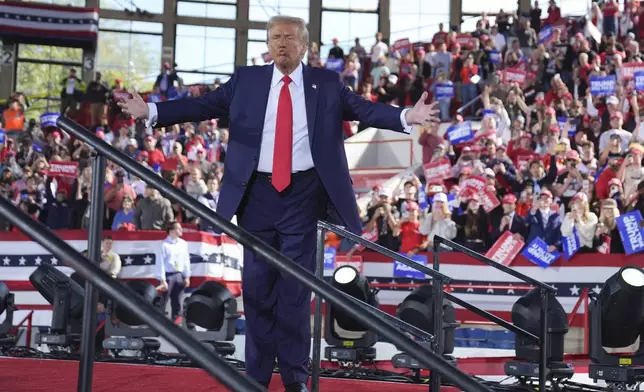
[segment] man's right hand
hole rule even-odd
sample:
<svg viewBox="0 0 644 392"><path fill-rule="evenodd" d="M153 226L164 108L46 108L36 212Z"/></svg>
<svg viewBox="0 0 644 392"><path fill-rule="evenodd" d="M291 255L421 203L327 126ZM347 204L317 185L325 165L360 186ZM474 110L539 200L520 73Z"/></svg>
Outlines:
<svg viewBox="0 0 644 392"><path fill-rule="evenodd" d="M163 292L167 291L168 287L167 281L163 280L162 279L159 286L157 286L157 290Z"/></svg>
<svg viewBox="0 0 644 392"><path fill-rule="evenodd" d="M119 102L118 101L118 105L124 113L132 116L136 120L147 120L149 116L149 110L147 105L139 94L136 91L132 90L130 91L132 98L126 98Z"/></svg>

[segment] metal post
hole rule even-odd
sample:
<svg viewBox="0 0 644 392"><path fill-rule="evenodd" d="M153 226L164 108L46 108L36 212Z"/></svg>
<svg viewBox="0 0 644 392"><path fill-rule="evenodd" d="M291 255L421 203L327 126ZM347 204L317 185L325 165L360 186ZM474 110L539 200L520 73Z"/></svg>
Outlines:
<svg viewBox="0 0 644 392"><path fill-rule="evenodd" d="M437 355L442 357L443 353L443 283L441 278L435 278L432 280L433 302L433 332L435 339L432 344L433 350ZM432 392L440 392L441 388L441 378L440 374L432 369L431 368L429 391ZM439 250L441 248L435 243L433 251L433 269L438 272L440 268Z"/></svg>
<svg viewBox="0 0 644 392"><path fill-rule="evenodd" d="M90 280L86 280L83 313L81 344L81 354L77 388L78 392L92 392L93 364L95 354L96 320L96 311L98 300L98 294ZM90 195L90 218L88 234L88 259L97 265L101 263L101 235L103 227L104 205L104 196L105 170L106 162L104 157L97 153L93 153L92 178L92 185Z"/></svg>
<svg viewBox="0 0 644 392"><path fill-rule="evenodd" d="M541 312L540 317L541 323L540 346L539 373L539 390L545 392L547 371L547 352L549 343L548 334L548 292L544 289L540 289L541 301Z"/></svg>
<svg viewBox="0 0 644 392"><path fill-rule="evenodd" d="M322 297L316 293L315 297L314 320L313 349L311 391L314 392L319 392L319 381L321 366L321 350L322 328ZM323 279L324 275L325 232L325 229L319 227L317 228L316 271L316 275L319 279Z"/></svg>

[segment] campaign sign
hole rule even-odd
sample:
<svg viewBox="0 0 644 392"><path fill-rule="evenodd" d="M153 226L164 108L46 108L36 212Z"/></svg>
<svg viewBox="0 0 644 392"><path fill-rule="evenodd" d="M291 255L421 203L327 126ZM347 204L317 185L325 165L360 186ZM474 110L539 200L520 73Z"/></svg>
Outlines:
<svg viewBox="0 0 644 392"><path fill-rule="evenodd" d="M6 133L4 129L0 129L0 144L4 145L6 141Z"/></svg>
<svg viewBox="0 0 644 392"><path fill-rule="evenodd" d="M626 63L622 64L622 77L625 81L626 80L634 79L636 73L643 72L644 72L644 63L636 62L628 62L630 63Z"/></svg>
<svg viewBox="0 0 644 392"><path fill-rule="evenodd" d="M393 264L393 278L408 278L417 280L421 280L425 279L425 273L424 273L413 268L394 259ZM427 255L418 255L418 254L411 257L413 261L426 267L427 261ZM409 257L405 254L400 254L406 257Z"/></svg>
<svg viewBox="0 0 644 392"><path fill-rule="evenodd" d="M335 261L337 250L333 247L328 247L325 249L324 256L324 270L332 270L334 269Z"/></svg>
<svg viewBox="0 0 644 392"><path fill-rule="evenodd" d="M446 133L448 139L452 145L456 145L462 143L468 142L474 139L475 136L470 122L462 122L452 126L447 129Z"/></svg>
<svg viewBox="0 0 644 392"><path fill-rule="evenodd" d="M563 132L569 119L566 117L558 117L557 119L559 127L561 132ZM572 138L573 137L575 136L577 128L577 126L575 123L571 122L568 126L568 137Z"/></svg>
<svg viewBox="0 0 644 392"><path fill-rule="evenodd" d="M47 174L48 176L71 177L76 177L77 173L78 166L78 162L63 162L59 161L57 162L50 162L49 169Z"/></svg>
<svg viewBox="0 0 644 392"><path fill-rule="evenodd" d="M501 204L496 195L494 192L485 192L480 195L480 200L481 204L486 212L489 213Z"/></svg>
<svg viewBox="0 0 644 392"><path fill-rule="evenodd" d="M639 210L636 210L629 213L622 215L616 219L617 227L624 246L626 255L634 254L644 250L644 230L640 227L640 223L642 220L642 216Z"/></svg>
<svg viewBox="0 0 644 392"><path fill-rule="evenodd" d="M504 82L509 84L510 83L516 83L522 85L525 83L527 74L526 75L526 71L518 68L508 68L504 70Z"/></svg>
<svg viewBox="0 0 644 392"><path fill-rule="evenodd" d="M404 39L399 39L394 42L393 47L392 46L393 51L398 51L401 56L403 56L410 52L410 50L411 44L409 39L407 38L402 38Z"/></svg>
<svg viewBox="0 0 644 392"><path fill-rule="evenodd" d="M427 195L425 191L425 184L421 184L418 190L418 204L420 209L423 210L428 207Z"/></svg>
<svg viewBox="0 0 644 392"><path fill-rule="evenodd" d="M379 237L379 233L377 227L373 227L375 228L371 231L364 230L361 236L363 238L367 240L372 242L376 242L377 241ZM363 251L365 248L364 246L357 244L356 247L357 247L359 251Z"/></svg>
<svg viewBox="0 0 644 392"><path fill-rule="evenodd" d="M539 32L538 41L540 44L549 42L552 39L553 35L553 30L551 25L550 25L543 27Z"/></svg>
<svg viewBox="0 0 644 392"><path fill-rule="evenodd" d="M535 238L521 253L524 257L533 263L544 268L548 267L558 259L560 258L561 254L556 251L552 252L548 252L548 245L540 238Z"/></svg>
<svg viewBox="0 0 644 392"><path fill-rule="evenodd" d="M339 73L343 71L344 65L344 59L339 59L331 58L326 60L325 68Z"/></svg>
<svg viewBox="0 0 644 392"><path fill-rule="evenodd" d="M52 127L57 127L56 121L60 115L59 113L50 112L46 112L41 115L40 118L41 127L43 128Z"/></svg>
<svg viewBox="0 0 644 392"><path fill-rule="evenodd" d="M523 247L525 243L521 239L517 238L509 231L505 231L485 255L490 259L506 266L508 266L512 263Z"/></svg>
<svg viewBox="0 0 644 392"><path fill-rule="evenodd" d="M490 63L495 64L500 64L502 60L500 51L496 50L490 50L489 53L489 59Z"/></svg>
<svg viewBox="0 0 644 392"><path fill-rule="evenodd" d="M450 99L454 97L454 86L451 84L443 83L439 83L435 85L436 99Z"/></svg>
<svg viewBox="0 0 644 392"><path fill-rule="evenodd" d="M635 90L639 92L644 91L644 71L639 71L634 74L635 88Z"/></svg>
<svg viewBox="0 0 644 392"><path fill-rule="evenodd" d="M335 261L335 267L336 269L342 266L347 265L351 266L357 269L361 275L363 271L363 256L357 256L353 255L348 258L344 256L336 256Z"/></svg>
<svg viewBox="0 0 644 392"><path fill-rule="evenodd" d="M578 234L575 228L571 236L563 236L562 239L563 254L566 261L570 260L579 250L581 246Z"/></svg>
<svg viewBox="0 0 644 392"><path fill-rule="evenodd" d="M611 95L615 94L616 82L616 75L610 75L608 76L592 76L590 79L590 84L591 94L595 96L606 95Z"/></svg>
<svg viewBox="0 0 644 392"><path fill-rule="evenodd" d="M425 178L425 183L430 184L436 182L440 182L443 180L451 177L452 166L450 160L445 158L423 165L423 167Z"/></svg>
<svg viewBox="0 0 644 392"><path fill-rule="evenodd" d="M472 189L476 193L481 193L484 191L487 182L485 178L481 176L470 176L460 182L461 189L460 196L466 196L467 194L472 192Z"/></svg>

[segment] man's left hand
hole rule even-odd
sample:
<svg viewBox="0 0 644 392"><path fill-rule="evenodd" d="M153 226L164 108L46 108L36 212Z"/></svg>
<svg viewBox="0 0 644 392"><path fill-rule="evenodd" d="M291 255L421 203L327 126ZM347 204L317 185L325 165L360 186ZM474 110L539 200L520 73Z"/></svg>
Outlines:
<svg viewBox="0 0 644 392"><path fill-rule="evenodd" d="M439 112L439 110L435 108L439 101L435 101L430 104L424 104L428 96L428 92L424 92L418 101L412 109L408 110L405 114L405 119L408 125L423 124L436 122L440 122L439 118L436 116Z"/></svg>
<svg viewBox="0 0 644 392"><path fill-rule="evenodd" d="M185 278L184 280L184 284L185 288L189 288L190 286L190 278Z"/></svg>

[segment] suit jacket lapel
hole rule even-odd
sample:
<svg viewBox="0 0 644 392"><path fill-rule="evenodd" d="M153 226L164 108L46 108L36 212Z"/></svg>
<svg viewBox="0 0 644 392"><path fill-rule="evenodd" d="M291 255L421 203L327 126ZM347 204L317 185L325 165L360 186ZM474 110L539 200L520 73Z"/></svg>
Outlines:
<svg viewBox="0 0 644 392"><path fill-rule="evenodd" d="M309 139L311 146L313 145L314 132L315 128L318 98L318 87L316 84L309 67L302 65L303 75L303 79L307 120Z"/></svg>
<svg viewBox="0 0 644 392"><path fill-rule="evenodd" d="M255 95L257 101L257 107L253 103L253 107L263 108L260 115L256 117L261 120L258 125L261 133L263 133L263 129L265 120L266 110L267 105L271 87L273 73L274 71L274 64L264 65L264 76L257 81L256 88L257 95Z"/></svg>

